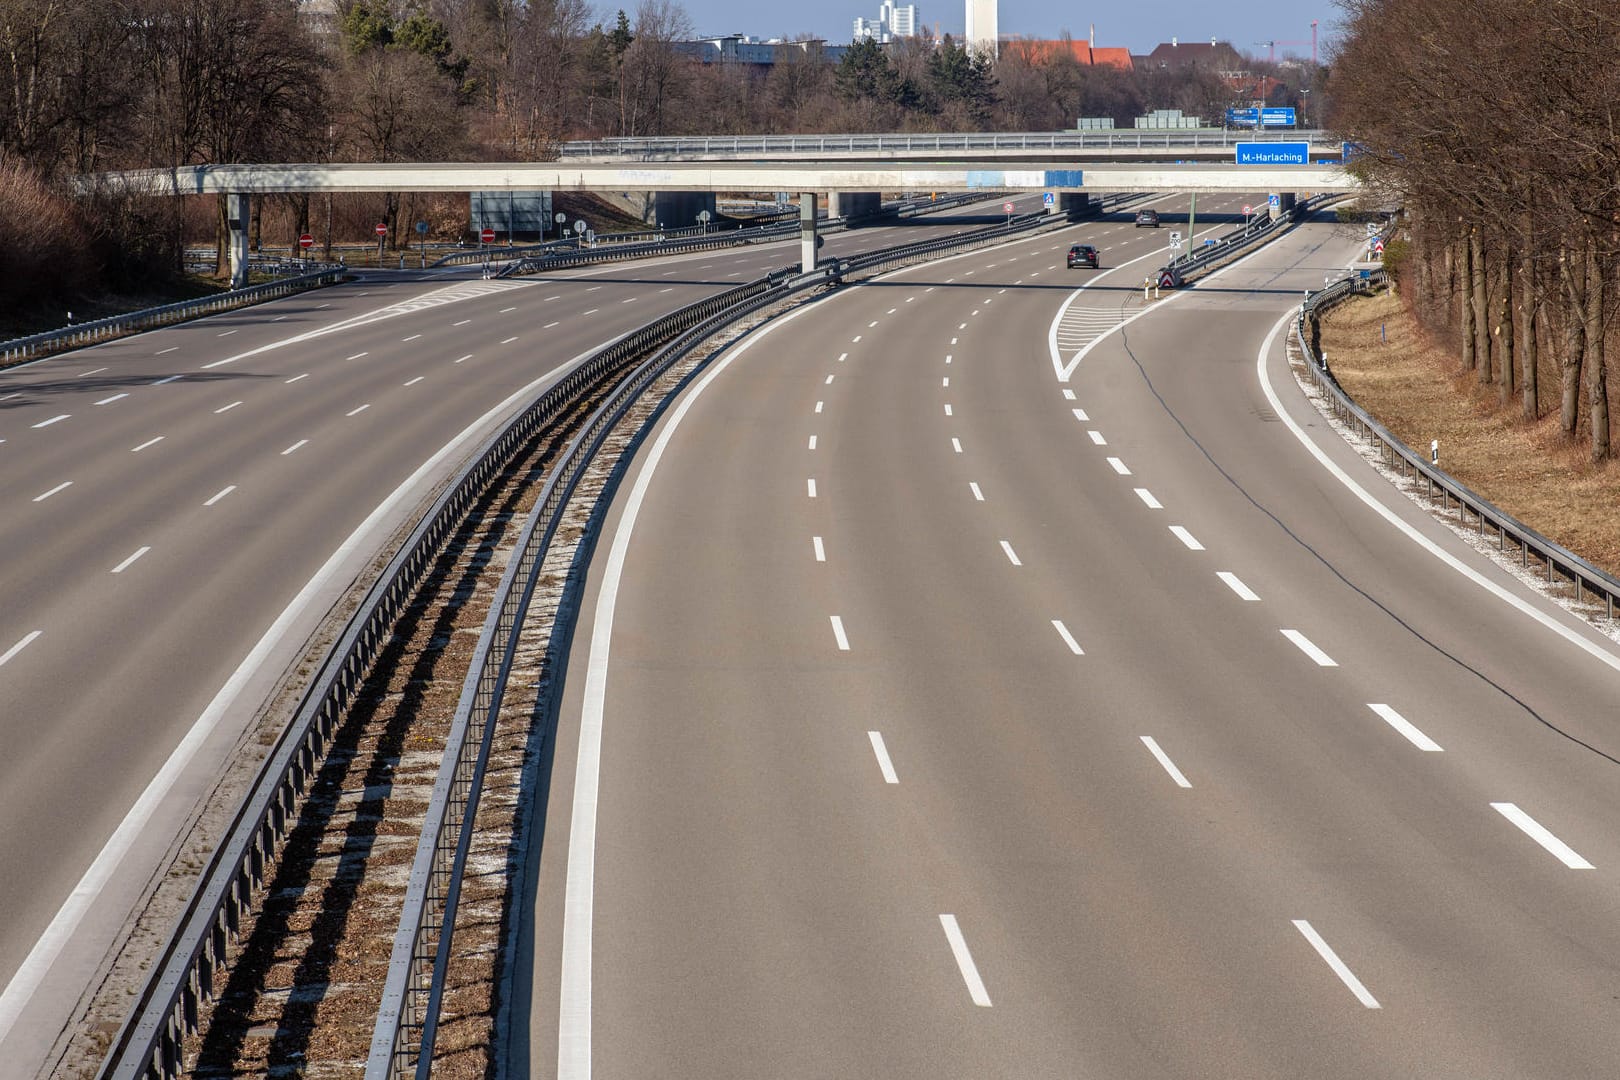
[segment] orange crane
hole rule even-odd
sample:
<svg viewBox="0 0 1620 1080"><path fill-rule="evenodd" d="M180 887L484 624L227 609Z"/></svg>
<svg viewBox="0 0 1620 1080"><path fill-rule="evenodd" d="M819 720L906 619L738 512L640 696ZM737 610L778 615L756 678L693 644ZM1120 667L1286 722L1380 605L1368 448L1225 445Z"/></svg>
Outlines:
<svg viewBox="0 0 1620 1080"><path fill-rule="evenodd" d="M1281 45L1285 47L1311 45L1311 59L1314 66L1317 62L1317 34L1318 20L1312 20L1310 24L1312 37L1309 41L1294 41L1272 40L1255 42L1255 45L1269 47L1268 62L1275 62L1275 47Z"/></svg>

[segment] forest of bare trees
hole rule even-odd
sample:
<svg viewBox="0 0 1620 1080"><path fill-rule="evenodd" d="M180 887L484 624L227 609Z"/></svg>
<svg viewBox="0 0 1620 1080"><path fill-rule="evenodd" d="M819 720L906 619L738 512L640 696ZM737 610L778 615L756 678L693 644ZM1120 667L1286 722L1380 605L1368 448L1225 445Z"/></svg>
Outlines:
<svg viewBox="0 0 1620 1080"><path fill-rule="evenodd" d="M1613 456L1606 348L1620 289L1620 8L1610 0L1340 0L1348 19L1331 76L1332 125L1360 148L1355 169L1406 208L1409 241L1387 255L1424 323L1454 339L1462 365L1531 423L1555 408L1564 437L1584 440L1595 462Z"/></svg>
<svg viewBox="0 0 1620 1080"><path fill-rule="evenodd" d="M334 16L294 0L0 0L0 310L66 292L116 289L176 272L185 243L199 241L197 209L105 193L91 201L65 198L64 180L78 174L125 168L264 161L544 160L566 139L621 135L901 130L1054 130L1073 126L1078 115L1111 116L1121 123L1153 107L1213 116L1231 102L1232 88L1206 70L1126 72L1084 65L1064 50L1008 50L995 62L950 43L919 40L856 47L836 65L813 43L773 68L695 62L671 46L693 36L694 26L677 0L640 0L626 10L596 10L585 0L339 0ZM290 198L256 201L298 230L331 221L332 203ZM1290 94L1309 73L1274 69L1270 84L1278 95ZM391 197L354 220L396 222L400 200Z"/></svg>

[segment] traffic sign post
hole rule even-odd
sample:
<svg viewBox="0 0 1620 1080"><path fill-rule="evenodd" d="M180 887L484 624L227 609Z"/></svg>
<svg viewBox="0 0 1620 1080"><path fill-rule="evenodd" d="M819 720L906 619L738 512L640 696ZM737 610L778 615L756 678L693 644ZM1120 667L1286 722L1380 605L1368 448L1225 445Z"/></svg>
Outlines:
<svg viewBox="0 0 1620 1080"><path fill-rule="evenodd" d="M315 241L314 237L310 234L305 233L299 236L297 243L300 248L306 252L314 245Z"/></svg>
<svg viewBox="0 0 1620 1080"><path fill-rule="evenodd" d="M1182 234L1178 231L1171 231L1168 238L1170 250L1179 251L1183 245L1183 239Z"/></svg>
<svg viewBox="0 0 1620 1080"><path fill-rule="evenodd" d="M1007 226L1010 231L1010 225L1011 217L1015 209L1014 202L1008 201L1003 203L1003 209L1007 217Z"/></svg>
<svg viewBox="0 0 1620 1080"><path fill-rule="evenodd" d="M700 211L697 215L697 219L700 223L702 227L702 235L706 236L707 226L712 216L709 211L705 209Z"/></svg>
<svg viewBox="0 0 1620 1080"><path fill-rule="evenodd" d="M381 262L384 254L384 249L385 239L388 231L388 227L386 223L379 222L373 229L378 239L378 265L381 266Z"/></svg>
<svg viewBox="0 0 1620 1080"><path fill-rule="evenodd" d="M495 229L486 226L480 230L480 241L481 245L485 245L492 244L496 237Z"/></svg>
<svg viewBox="0 0 1620 1080"><path fill-rule="evenodd" d="M1054 192L1045 192L1043 195L1043 206L1049 209L1055 206L1056 198Z"/></svg>

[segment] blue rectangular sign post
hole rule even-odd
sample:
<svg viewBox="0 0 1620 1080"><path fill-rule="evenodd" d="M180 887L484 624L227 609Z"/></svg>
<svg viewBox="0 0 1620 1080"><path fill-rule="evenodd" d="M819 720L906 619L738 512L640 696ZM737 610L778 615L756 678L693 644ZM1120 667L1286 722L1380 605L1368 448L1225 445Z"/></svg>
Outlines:
<svg viewBox="0 0 1620 1080"><path fill-rule="evenodd" d="M1292 108L1273 107L1260 110L1260 123L1262 127L1296 127L1296 111Z"/></svg>
<svg viewBox="0 0 1620 1080"><path fill-rule="evenodd" d="M1240 142L1235 145L1235 163L1239 165L1309 165L1309 142Z"/></svg>
<svg viewBox="0 0 1620 1080"><path fill-rule="evenodd" d="M1260 125L1260 110L1255 108L1227 108L1226 113L1226 122L1229 127L1253 128Z"/></svg>

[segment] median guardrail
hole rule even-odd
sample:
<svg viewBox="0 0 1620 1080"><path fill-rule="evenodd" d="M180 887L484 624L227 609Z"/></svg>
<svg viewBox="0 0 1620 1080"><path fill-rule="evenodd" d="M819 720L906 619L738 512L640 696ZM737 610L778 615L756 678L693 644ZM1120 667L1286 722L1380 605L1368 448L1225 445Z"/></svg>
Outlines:
<svg viewBox="0 0 1620 1080"><path fill-rule="evenodd" d="M1616 598L1620 596L1620 581L1501 510L1403 442L1349 397L1332 373L1328 359L1320 353L1319 317L1326 309L1354 295L1365 293L1384 283L1386 273L1382 269L1344 278L1309 296L1302 305L1294 326L1294 336L1305 358L1310 378L1338 419L1365 441L1378 445L1381 461L1402 472L1414 483L1422 477L1428 502L1440 501L1442 514L1449 514L1455 506L1458 525L1466 525L1471 515L1481 537L1494 533L1500 551L1506 554L1510 540L1517 550L1523 567L1530 568L1532 557L1544 566L1549 585L1561 577L1571 582L1576 603L1583 603L1589 593L1603 601L1606 619L1613 621Z"/></svg>
<svg viewBox="0 0 1620 1080"><path fill-rule="evenodd" d="M1241 227L1223 235L1192 253L1177 256L1160 269L1158 283L1161 287L1178 288L1187 283L1195 276L1211 270L1274 236L1305 215L1342 196L1330 193L1303 200L1277 218L1271 218Z"/></svg>
<svg viewBox="0 0 1620 1080"><path fill-rule="evenodd" d="M79 348L197 318L220 313L336 283L348 272L346 266L323 266L314 272L236 290L74 325L56 330L0 342L0 368L75 348Z"/></svg>
<svg viewBox="0 0 1620 1080"><path fill-rule="evenodd" d="M1239 142L1304 141L1339 145L1320 131L1232 129L1159 130L1149 129L1120 129L1116 130L1021 133L874 134L621 138L565 142L560 147L561 158L622 157L668 157L685 155L798 153L802 154L985 151L1057 151L1072 150L1226 148Z"/></svg>

